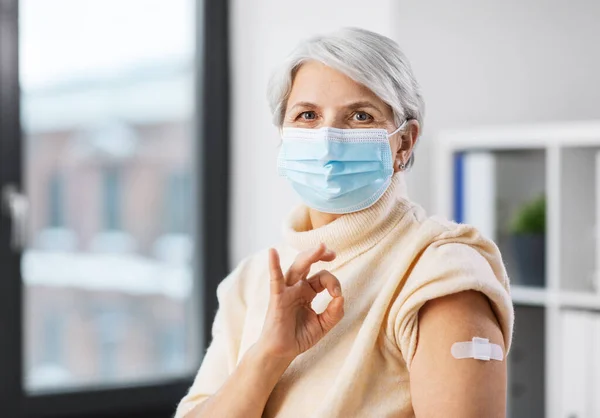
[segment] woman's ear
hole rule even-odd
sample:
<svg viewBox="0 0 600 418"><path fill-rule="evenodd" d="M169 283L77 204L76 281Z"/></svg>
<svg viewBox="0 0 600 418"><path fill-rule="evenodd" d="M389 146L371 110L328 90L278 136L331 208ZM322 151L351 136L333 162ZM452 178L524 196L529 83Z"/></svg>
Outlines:
<svg viewBox="0 0 600 418"><path fill-rule="evenodd" d="M396 153L394 167L394 172L402 171L408 163L418 139L420 131L420 126L418 120L412 119L407 122L406 126L401 133L400 143Z"/></svg>

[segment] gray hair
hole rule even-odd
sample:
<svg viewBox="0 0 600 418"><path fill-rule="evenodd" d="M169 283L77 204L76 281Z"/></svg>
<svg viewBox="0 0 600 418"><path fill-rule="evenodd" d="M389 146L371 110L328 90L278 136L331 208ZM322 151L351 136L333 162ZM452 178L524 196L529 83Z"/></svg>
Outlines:
<svg viewBox="0 0 600 418"><path fill-rule="evenodd" d="M295 74L302 64L309 61L317 61L342 73L373 91L378 97L393 109L395 123L399 126L405 119L415 119L423 127L424 103L420 88L413 74L409 61L394 41L382 35L361 28L344 28L331 34L312 38L300 43L270 80L268 88L268 99L275 126L282 127L287 103ZM414 161L414 152L407 163L408 168Z"/></svg>

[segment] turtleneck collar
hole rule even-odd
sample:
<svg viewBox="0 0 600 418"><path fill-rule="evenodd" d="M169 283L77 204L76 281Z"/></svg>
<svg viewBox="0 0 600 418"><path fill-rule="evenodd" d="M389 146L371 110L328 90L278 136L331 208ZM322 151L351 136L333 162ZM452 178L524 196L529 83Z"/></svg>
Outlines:
<svg viewBox="0 0 600 418"><path fill-rule="evenodd" d="M308 206L302 205L294 209L284 224L284 238L286 243L298 251L302 251L314 248L323 243L330 249L334 250L338 256L332 263L321 263L323 268L331 269L337 267L371 248L394 228L410 206L407 194L404 173L400 172L394 175L390 185L382 197L372 206L361 211L344 215L330 223L315 229L309 229L311 225Z"/></svg>

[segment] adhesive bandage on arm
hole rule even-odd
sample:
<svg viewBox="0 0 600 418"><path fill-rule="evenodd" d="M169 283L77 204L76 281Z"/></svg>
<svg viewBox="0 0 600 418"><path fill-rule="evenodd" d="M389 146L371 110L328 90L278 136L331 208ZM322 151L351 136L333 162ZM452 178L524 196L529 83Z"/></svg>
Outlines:
<svg viewBox="0 0 600 418"><path fill-rule="evenodd" d="M502 361L504 357L502 348L498 344L489 343L489 340L484 338L475 337L469 342L458 342L452 345L451 352L454 358L459 359L463 359L472 358L485 361L494 360Z"/></svg>

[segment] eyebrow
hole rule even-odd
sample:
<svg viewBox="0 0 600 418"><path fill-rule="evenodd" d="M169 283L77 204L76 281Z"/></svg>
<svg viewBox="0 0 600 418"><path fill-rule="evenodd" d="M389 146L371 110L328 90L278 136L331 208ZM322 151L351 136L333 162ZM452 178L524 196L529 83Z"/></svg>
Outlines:
<svg viewBox="0 0 600 418"><path fill-rule="evenodd" d="M296 103L288 109L290 111L294 109L299 107L308 108L316 108L317 106L316 104L309 102L305 101L301 101Z"/></svg>
<svg viewBox="0 0 600 418"><path fill-rule="evenodd" d="M343 107L354 110L360 108L368 108L373 109L381 113L382 111L375 105L372 102L368 101L356 101L358 102L353 102L346 105Z"/></svg>
<svg viewBox="0 0 600 418"><path fill-rule="evenodd" d="M369 108L377 111L381 113L383 111L371 102L367 101L358 101L356 102L352 102L343 106L343 107L351 110L355 110L361 108ZM310 102L305 101L301 101L296 103L288 109L290 111L298 107L309 108L314 108L319 107L315 104Z"/></svg>

